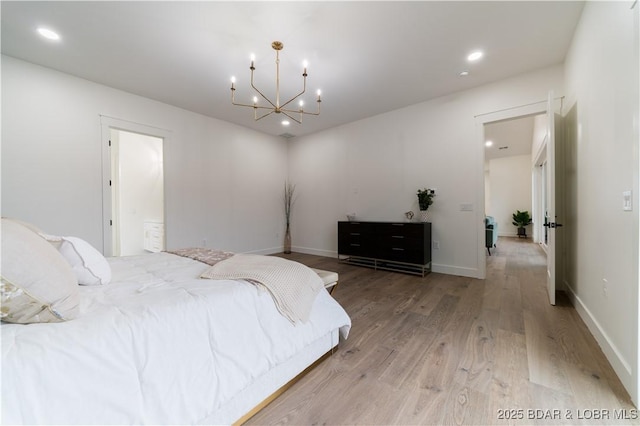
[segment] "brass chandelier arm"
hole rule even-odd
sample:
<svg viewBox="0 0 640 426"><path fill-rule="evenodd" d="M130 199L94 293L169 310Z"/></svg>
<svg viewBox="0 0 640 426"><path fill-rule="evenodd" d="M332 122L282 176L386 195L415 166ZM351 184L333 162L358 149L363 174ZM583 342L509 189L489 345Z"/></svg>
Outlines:
<svg viewBox="0 0 640 426"><path fill-rule="evenodd" d="M261 107L264 109L269 109L270 111L266 113L259 117L257 115L257 109L260 107L255 107L254 110L254 120L257 121L261 120L261 119L270 115L274 113L275 111L274 109L266 107Z"/></svg>
<svg viewBox="0 0 640 426"><path fill-rule="evenodd" d="M264 99L272 105L272 107L276 109L276 110L280 108L270 100L254 85L253 76L253 72L254 68L252 66L251 77L251 87Z"/></svg>
<svg viewBox="0 0 640 426"><path fill-rule="evenodd" d="M317 112L307 112L302 109L296 110L298 111L286 109L280 109L281 114L282 113L299 124L301 124L303 119L303 115L312 115L316 116L320 115L320 102L322 101L317 101L318 105L318 109ZM297 119L290 114L299 114L301 118Z"/></svg>
<svg viewBox="0 0 640 426"><path fill-rule="evenodd" d="M302 123L302 114L300 115L300 119L297 119L288 113L288 112L292 112L294 111L282 110L280 112L292 120L300 124Z"/></svg>
<svg viewBox="0 0 640 426"><path fill-rule="evenodd" d="M302 109L297 110L293 110L281 108L280 110L281 112L296 113L307 115L312 115L316 116L320 115L320 101L317 101L318 109L317 107L317 112L309 112L305 111Z"/></svg>
<svg viewBox="0 0 640 426"><path fill-rule="evenodd" d="M288 105L290 103L299 97L306 92L306 78L307 76L306 71L303 75L303 87L302 91L293 97L281 106L281 110L282 109Z"/></svg>
<svg viewBox="0 0 640 426"><path fill-rule="evenodd" d="M232 89L232 104L236 106L239 106L248 107L256 109L268 109L273 111L271 112L275 112L275 111L272 107L264 106L260 106L256 104L247 104L235 102L235 96L234 98L235 90L236 89Z"/></svg>
<svg viewBox="0 0 640 426"><path fill-rule="evenodd" d="M303 115L313 115L317 116L320 115L320 100L317 101L318 107L317 112L308 112L301 109L297 110L293 110L282 108L276 110L275 108L264 106L260 106L256 104L247 104L235 102L235 88L231 88L231 100L233 105L238 106L253 108L254 110L254 120L258 121L276 112L282 113L291 119L301 125ZM257 110L262 109L268 110L270 111L258 117ZM300 114L299 120L290 114Z"/></svg>

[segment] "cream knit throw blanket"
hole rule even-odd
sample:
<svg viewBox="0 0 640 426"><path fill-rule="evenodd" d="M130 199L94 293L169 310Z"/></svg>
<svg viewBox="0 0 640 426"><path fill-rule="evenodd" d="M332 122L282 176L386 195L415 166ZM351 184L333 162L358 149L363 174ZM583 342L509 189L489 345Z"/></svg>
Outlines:
<svg viewBox="0 0 640 426"><path fill-rule="evenodd" d="M209 268L201 274L201 278L218 279L242 279L261 284L269 291L280 313L294 323L308 321L313 303L318 293L324 285L322 279L311 269L300 263L277 257L246 254L235 254L234 256L219 262Z"/></svg>

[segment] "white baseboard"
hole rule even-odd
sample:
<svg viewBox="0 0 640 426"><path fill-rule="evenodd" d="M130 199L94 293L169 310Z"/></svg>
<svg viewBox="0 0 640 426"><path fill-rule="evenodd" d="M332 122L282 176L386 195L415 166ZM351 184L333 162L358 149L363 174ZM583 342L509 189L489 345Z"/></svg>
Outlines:
<svg viewBox="0 0 640 426"><path fill-rule="evenodd" d="M479 274L479 270L476 268L467 268L448 265L444 265L432 263L432 272L440 273L444 274L460 276L468 277L473 278L478 278Z"/></svg>
<svg viewBox="0 0 640 426"><path fill-rule="evenodd" d="M295 252L301 253L321 256L326 257L337 258L337 252L328 250L322 250L304 247L296 246L292 246L292 251Z"/></svg>
<svg viewBox="0 0 640 426"><path fill-rule="evenodd" d="M294 252L329 257L337 258L337 253L332 251L324 250L313 249L304 247L296 246L292 246L291 251ZM278 246L276 247L247 251L242 253L249 254L271 255L274 254L283 253L283 246Z"/></svg>
<svg viewBox="0 0 640 426"><path fill-rule="evenodd" d="M630 364L624 357L616 346L611 340L589 309L566 281L564 281L563 285L574 307L598 343L614 370L629 393L634 403L638 404L638 395L634 395L635 386L633 377L632 368Z"/></svg>
<svg viewBox="0 0 640 426"><path fill-rule="evenodd" d="M243 253L248 254L252 254L269 255L273 254L282 253L284 249L280 246L281 247L277 247L262 249L255 250L243 252Z"/></svg>

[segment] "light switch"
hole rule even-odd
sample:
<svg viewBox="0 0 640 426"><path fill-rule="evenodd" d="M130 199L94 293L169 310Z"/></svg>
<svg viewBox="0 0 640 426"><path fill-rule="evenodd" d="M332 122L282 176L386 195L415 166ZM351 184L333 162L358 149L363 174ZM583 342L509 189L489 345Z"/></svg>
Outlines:
<svg viewBox="0 0 640 426"><path fill-rule="evenodd" d="M464 203L460 204L460 211L473 211L473 204L471 203Z"/></svg>
<svg viewBox="0 0 640 426"><path fill-rule="evenodd" d="M623 194L623 210L626 211L631 211L632 209L632 191L624 191Z"/></svg>

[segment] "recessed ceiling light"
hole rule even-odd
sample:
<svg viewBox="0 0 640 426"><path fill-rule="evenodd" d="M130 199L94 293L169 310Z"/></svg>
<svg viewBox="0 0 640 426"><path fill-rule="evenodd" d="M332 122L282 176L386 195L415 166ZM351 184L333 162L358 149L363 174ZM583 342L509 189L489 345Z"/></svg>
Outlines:
<svg viewBox="0 0 640 426"><path fill-rule="evenodd" d="M483 52L481 51L474 51L466 58L471 62L479 60L483 55Z"/></svg>
<svg viewBox="0 0 640 426"><path fill-rule="evenodd" d="M55 32L46 28L39 27L37 30L40 35L50 40L59 40L60 36Z"/></svg>
<svg viewBox="0 0 640 426"><path fill-rule="evenodd" d="M467 70L461 72L460 71L459 76L465 77L463 76L467 76L469 75L469 71L465 71Z"/></svg>
<svg viewBox="0 0 640 426"><path fill-rule="evenodd" d="M485 146L488 147L492 146L493 144L494 143L490 140L489 140L485 142Z"/></svg>
<svg viewBox="0 0 640 426"><path fill-rule="evenodd" d="M283 120L282 123L283 126L287 126L291 123L289 121L285 120Z"/></svg>

